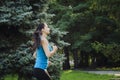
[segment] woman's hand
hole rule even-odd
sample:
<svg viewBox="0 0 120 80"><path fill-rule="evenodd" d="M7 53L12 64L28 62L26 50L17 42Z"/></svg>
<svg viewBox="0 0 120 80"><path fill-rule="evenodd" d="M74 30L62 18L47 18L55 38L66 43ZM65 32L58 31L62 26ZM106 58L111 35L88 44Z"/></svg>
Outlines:
<svg viewBox="0 0 120 80"><path fill-rule="evenodd" d="M48 66L52 65L53 63L50 61L48 61Z"/></svg>
<svg viewBox="0 0 120 80"><path fill-rule="evenodd" d="M56 52L58 48L56 47L58 46L53 46L54 53L55 52Z"/></svg>

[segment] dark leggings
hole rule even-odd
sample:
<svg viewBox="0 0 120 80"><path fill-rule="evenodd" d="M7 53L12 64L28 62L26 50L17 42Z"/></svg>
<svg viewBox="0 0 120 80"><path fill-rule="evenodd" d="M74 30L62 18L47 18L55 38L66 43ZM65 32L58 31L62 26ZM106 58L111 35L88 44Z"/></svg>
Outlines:
<svg viewBox="0 0 120 80"><path fill-rule="evenodd" d="M35 77L39 80L52 80L50 78L43 69L38 68L34 68L33 75Z"/></svg>

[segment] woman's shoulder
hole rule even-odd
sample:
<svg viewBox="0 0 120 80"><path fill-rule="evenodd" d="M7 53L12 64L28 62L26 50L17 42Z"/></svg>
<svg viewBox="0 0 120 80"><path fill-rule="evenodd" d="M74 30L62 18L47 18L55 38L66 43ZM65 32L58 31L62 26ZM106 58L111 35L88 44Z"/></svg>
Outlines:
<svg viewBox="0 0 120 80"><path fill-rule="evenodd" d="M45 37L41 37L41 42L43 43L47 43L48 45L48 41Z"/></svg>

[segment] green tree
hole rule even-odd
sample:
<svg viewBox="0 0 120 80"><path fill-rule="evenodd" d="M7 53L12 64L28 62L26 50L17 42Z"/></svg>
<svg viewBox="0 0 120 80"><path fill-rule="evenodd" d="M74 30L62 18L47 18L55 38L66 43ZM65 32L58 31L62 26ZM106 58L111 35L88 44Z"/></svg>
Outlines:
<svg viewBox="0 0 120 80"><path fill-rule="evenodd" d="M85 45L87 45L88 41L87 43L86 40L83 41L82 38L83 34L84 35L87 37L85 38L89 37L87 38L90 39L90 36L85 35L88 32L91 27L92 23L94 22L94 18L92 13L89 11L88 10L89 8L87 3L85 2L87 1L82 0L81 2L80 0L78 4L76 0L74 5L74 2L73 4L69 4L69 6L67 2L66 6L64 2L63 4L61 3L62 1L59 3L59 0L57 4L54 3L54 5L56 5L57 5L57 9L56 6L55 8L53 7L53 10L50 10L51 12L56 13L55 19L54 19L57 26L58 27L59 27L63 30L65 30L69 32L64 38L64 40L69 42L71 44L68 48L67 46L68 49L64 49L66 50L65 53L68 56L66 56L68 60L67 60L65 65L67 65L63 67L67 67L64 69L69 69L69 66L67 66L69 62L68 59L69 61L68 53L71 52L72 52L74 57L73 56L74 60L74 68L78 68L79 67L80 57L80 48L82 51L82 49L86 50L85 48L86 48L89 50L86 52L90 51L89 46L88 48L84 46L84 48L83 48L83 42L86 43L87 44L84 44ZM72 0L71 1L71 2L68 3L72 3L72 1ZM82 58L81 60L83 60ZM53 5L51 6L52 7Z"/></svg>
<svg viewBox="0 0 120 80"><path fill-rule="evenodd" d="M95 22L96 31L99 31L99 35L98 38L99 36L98 40L99 39L98 41L97 39L98 43L102 44L103 44L102 47L99 47L99 44L97 44L94 48L97 52L96 48L100 49L101 51L98 52L105 55L104 56L107 58L108 64L108 65L115 66L119 66L118 62L120 61L119 58L115 57L118 56L119 56L119 52L116 51L119 51L117 47L118 47L120 43L119 42L120 38L118 37L120 33L120 23L119 25L120 20L120 16L117 14L120 14L120 9L119 11L120 6L119 5L120 1L118 0L111 1L109 0L104 0L106 1L100 0L93 0L89 1L91 2L90 8L93 12L94 13L95 13L96 18L95 20L96 24ZM116 45L116 50L114 50L114 48ZM108 48L109 50L111 52L108 52ZM116 60L113 60L114 59L116 58ZM95 43L96 45L96 42L94 42ZM112 62L111 60L112 59ZM113 64L115 65L112 65Z"/></svg>
<svg viewBox="0 0 120 80"><path fill-rule="evenodd" d="M63 30L65 30L69 32L64 38L64 40L69 42L71 44L65 52L67 52L64 54L68 54L68 50L74 54L74 63L75 63L74 67L76 68L80 67L99 66L105 66L110 63L109 60L110 58L104 54L108 54L107 49L107 45L111 45L114 44L119 45L119 40L120 40L118 36L119 36L119 15L118 15L120 11L119 10L119 0L113 0L115 1L108 0L102 1L104 0L87 0L89 1L83 0L78 1L70 0L72 1L62 0L57 0L59 1L55 1L49 6L51 7L50 12L56 14L56 16L54 16L54 23L56 23L57 27L59 27ZM106 45L106 48L102 51L98 53L95 48L94 46L94 49L92 43L94 43L97 41ZM117 59L116 65L118 64L119 60ZM67 59L66 64L66 66L69 62ZM69 59L68 57L69 55L65 56ZM117 54L119 57L119 52ZM115 54L111 55L114 56L114 55ZM68 66L67 66L68 68L70 67ZM66 2L68 3L63 3Z"/></svg>

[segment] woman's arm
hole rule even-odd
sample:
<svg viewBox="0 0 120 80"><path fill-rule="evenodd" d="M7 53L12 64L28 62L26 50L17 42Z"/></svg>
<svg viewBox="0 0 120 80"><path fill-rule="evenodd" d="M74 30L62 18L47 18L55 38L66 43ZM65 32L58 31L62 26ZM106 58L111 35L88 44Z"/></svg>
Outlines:
<svg viewBox="0 0 120 80"><path fill-rule="evenodd" d="M41 42L43 48L45 53L48 58L54 55L54 54L57 50L57 46L53 46L53 50L51 51L49 50L48 45L48 41L45 39L44 38Z"/></svg>
<svg viewBox="0 0 120 80"><path fill-rule="evenodd" d="M33 53L33 57L36 58L36 51Z"/></svg>

